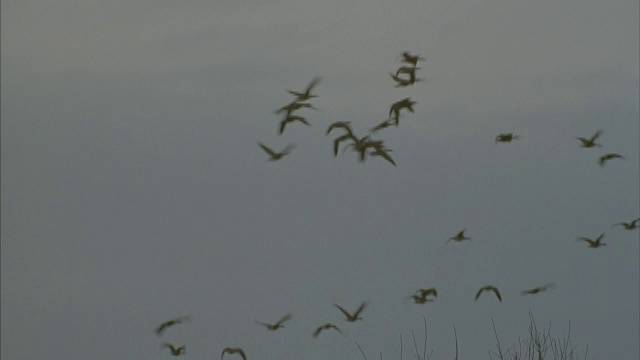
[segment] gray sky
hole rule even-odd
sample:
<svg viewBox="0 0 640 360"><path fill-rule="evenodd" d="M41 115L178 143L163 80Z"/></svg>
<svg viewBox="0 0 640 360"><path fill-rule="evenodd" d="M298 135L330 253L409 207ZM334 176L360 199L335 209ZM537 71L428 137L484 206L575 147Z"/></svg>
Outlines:
<svg viewBox="0 0 640 360"><path fill-rule="evenodd" d="M1 2L2 136L1 358L6 359L66 359L171 358L162 341L188 345L186 359L217 359L224 346L242 346L250 359L361 359L356 340L371 358L397 359L402 335L405 360L413 357L412 329L421 343L424 315L434 358L453 358L455 324L461 359L488 358L487 350L494 349L493 318L504 347L527 335L529 308L541 328L551 323L552 336L564 337L570 326L573 343L596 359L630 359L639 357L640 234L611 224L640 217L639 26L637 1L466 1L264 1L260 2L35 0ZM332 157L332 136L324 136L330 122L351 121L358 136L386 118L390 104L409 95L416 102L414 114L402 113L399 126L380 132L398 167L374 157L360 164L352 151ZM322 76L313 103L319 110L300 110L312 125L291 124L282 136L276 135L280 117L273 112L293 99L284 89L302 90L314 76ZM418 73L426 82L398 90L388 75L400 65L398 55L406 49L426 57ZM415 305L404 299L418 288L434 286L440 294L434 303ZM257 142L279 149L292 142L299 146L280 162L270 163ZM194 319L157 337L153 331L163 320L189 314ZM352 310L367 300L362 322L346 323L333 302ZM502 304L486 294L474 303L476 289L489 283L498 286L504 298ZM253 321L272 322L291 311L293 319L273 334ZM588 137L600 128L602 148L581 149L576 136ZM342 327L346 336L327 332L314 340L310 333L326 321ZM578 236L595 237L604 232L605 248L591 249L576 240ZM524 298L520 290L554 282L555 290ZM512 131L522 137L509 144L493 144L496 134ZM596 158L609 151L625 155L600 169ZM445 241L463 227L474 240L462 244Z"/></svg>

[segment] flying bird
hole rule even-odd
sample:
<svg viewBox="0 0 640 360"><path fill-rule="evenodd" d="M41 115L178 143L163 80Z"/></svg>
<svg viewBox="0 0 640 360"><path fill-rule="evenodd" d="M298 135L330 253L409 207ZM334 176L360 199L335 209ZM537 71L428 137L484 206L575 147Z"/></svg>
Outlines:
<svg viewBox="0 0 640 360"><path fill-rule="evenodd" d="M394 123L392 120L393 119L387 119L377 125L375 127L371 128L370 132L373 133L391 126L395 124Z"/></svg>
<svg viewBox="0 0 640 360"><path fill-rule="evenodd" d="M410 64L414 66L416 66L418 61L423 60L424 60L424 58L418 55L413 55L408 52L409 51L405 51L399 56L402 56L402 62Z"/></svg>
<svg viewBox="0 0 640 360"><path fill-rule="evenodd" d="M638 223L640 222L640 218L639 218L629 222L622 222L614 224L613 226L622 226L627 230L632 230L636 228L640 228L640 226Z"/></svg>
<svg viewBox="0 0 640 360"><path fill-rule="evenodd" d="M587 242L589 247L593 248L597 248L601 246L605 246L606 244L607 243L602 243L602 239L604 235L604 233L602 233L602 234L595 239L595 240L585 237L578 237L577 240Z"/></svg>
<svg viewBox="0 0 640 360"><path fill-rule="evenodd" d="M354 322L359 319L362 320L362 318L358 315L364 310L365 306L366 308L367 302L363 302L353 314L350 313L343 308L339 305L338 304L334 304L334 306L338 308L345 316L346 317L346 321L350 322Z"/></svg>
<svg viewBox="0 0 640 360"><path fill-rule="evenodd" d="M502 133L498 135L497 135L495 139L495 143L497 144L499 142L511 142L511 141L519 138L519 136L512 133Z"/></svg>
<svg viewBox="0 0 640 360"><path fill-rule="evenodd" d="M288 114L280 123L279 132L280 136L283 133L285 128L288 123L291 123L297 121L302 123L308 126L310 125L307 120L303 117L301 116Z"/></svg>
<svg viewBox="0 0 640 360"><path fill-rule="evenodd" d="M184 316L184 317L168 320L162 323L155 331L158 336L160 336L164 331L167 328L175 325L180 324L191 319L190 316Z"/></svg>
<svg viewBox="0 0 640 360"><path fill-rule="evenodd" d="M537 287L525 290L520 293L523 295L530 295L537 294L544 291L555 288L555 284L554 283L550 283L542 286Z"/></svg>
<svg viewBox="0 0 640 360"><path fill-rule="evenodd" d="M316 95L312 95L311 92L316 85L321 81L321 77L315 77L310 83L307 87L304 92L298 92L289 90L285 90L288 92L293 95L297 97L296 101L305 101L318 96Z"/></svg>
<svg viewBox="0 0 640 360"><path fill-rule="evenodd" d="M390 163L395 167L396 165L395 161L394 161L388 153L391 149L386 149L382 143L378 143L374 142L373 145L370 146L374 148L374 149L375 150L368 154L371 156L379 156L381 157Z"/></svg>
<svg viewBox="0 0 640 360"><path fill-rule="evenodd" d="M163 348L169 348L170 351L173 356L178 356L182 355L186 353L186 349L185 345L179 346L181 347L175 347L174 345L165 342L162 345Z"/></svg>
<svg viewBox="0 0 640 360"><path fill-rule="evenodd" d="M409 75L409 79L408 80L410 84L412 84L418 81L420 81L420 79L416 78L415 71L421 68L413 66L411 67L404 66L402 67L401 67L396 71L395 78L399 78L400 73L401 74L405 74Z"/></svg>
<svg viewBox="0 0 640 360"><path fill-rule="evenodd" d="M577 137L577 138L581 143L581 147L587 148L596 147L601 147L601 145L594 142L602 133L601 129L600 131L599 129L592 137L588 139L583 137Z"/></svg>
<svg viewBox="0 0 640 360"><path fill-rule="evenodd" d="M276 161L289 154L292 149L295 148L295 144L290 144L285 147L282 151L278 153L274 151L258 141L258 145L270 156L269 161Z"/></svg>
<svg viewBox="0 0 640 360"><path fill-rule="evenodd" d="M502 302L502 298L500 293L496 287L491 285L487 285L479 289L475 297L475 301L477 301L480 295L485 291L490 291L494 292L494 293L500 302Z"/></svg>
<svg viewBox="0 0 640 360"><path fill-rule="evenodd" d="M426 298L430 295L436 298L437 296L437 290L434 288L425 289L421 288L416 291L413 295L409 296L409 298L413 299L415 304L423 304L427 302L432 302L435 300L433 299L428 299Z"/></svg>
<svg viewBox="0 0 640 360"><path fill-rule="evenodd" d="M349 121L339 121L332 123L328 128L326 134L327 136L333 129L340 128L345 129L347 132L352 134L352 132Z"/></svg>
<svg viewBox="0 0 640 360"><path fill-rule="evenodd" d="M402 99L394 103L390 106L389 115L390 119L392 114L394 114L394 117L396 125L398 125L400 113L400 110L405 109L413 113L414 112L413 105L417 104L414 100L413 102L410 97L409 97Z"/></svg>
<svg viewBox="0 0 640 360"><path fill-rule="evenodd" d="M256 324L257 323L264 326L269 330L274 331L280 328L284 327L283 323L291 319L291 314L287 314L277 322L273 324L266 323L260 322L256 320Z"/></svg>
<svg viewBox="0 0 640 360"><path fill-rule="evenodd" d="M398 88L402 87L406 87L412 85L413 85L414 82L409 81L411 80L404 79L392 73L390 73L391 78L395 81L396 81L396 83L395 87L399 87ZM415 81L417 81L422 79L418 79Z"/></svg>
<svg viewBox="0 0 640 360"><path fill-rule="evenodd" d="M246 360L246 355L243 349L242 348L234 347L228 347L224 349L223 350L221 354L221 359L223 359L224 355L227 354L238 354L243 358L241 359Z"/></svg>
<svg viewBox="0 0 640 360"><path fill-rule="evenodd" d="M462 229L464 230L459 231L456 235L448 239L450 240L447 241L455 240L453 241L458 241L458 242L466 240L471 240L471 238L470 237L466 237L464 234L466 230L467 229Z"/></svg>
<svg viewBox="0 0 640 360"><path fill-rule="evenodd" d="M598 161L599 165L602 167L604 166L606 161L613 159L620 158L618 159L623 159L625 158L621 155L616 153L609 153L600 157Z"/></svg>
<svg viewBox="0 0 640 360"><path fill-rule="evenodd" d="M313 334L314 337L317 337L320 333L320 332L324 330L333 329L342 334L342 331L335 325L331 323L325 323L317 328Z"/></svg>

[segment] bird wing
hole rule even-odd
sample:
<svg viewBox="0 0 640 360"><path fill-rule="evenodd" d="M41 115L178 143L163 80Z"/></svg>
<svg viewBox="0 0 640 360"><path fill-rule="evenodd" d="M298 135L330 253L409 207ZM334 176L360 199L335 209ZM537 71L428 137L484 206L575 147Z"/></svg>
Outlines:
<svg viewBox="0 0 640 360"><path fill-rule="evenodd" d="M286 315L277 322L276 325L279 325L291 319L291 314L288 314Z"/></svg>
<svg viewBox="0 0 640 360"><path fill-rule="evenodd" d="M590 138L589 142L593 143L602 133L602 132L603 131L599 130Z"/></svg>
<svg viewBox="0 0 640 360"><path fill-rule="evenodd" d="M310 94L311 90L320 82L322 78L317 76L315 77L314 77L307 87L305 91L305 94L308 96L313 96L311 95Z"/></svg>
<svg viewBox="0 0 640 360"><path fill-rule="evenodd" d="M495 287L491 287L490 290L492 290L495 294L499 301L502 302L502 298L500 293L499 290Z"/></svg>
<svg viewBox="0 0 640 360"><path fill-rule="evenodd" d="M339 305L338 304L334 304L334 306L338 308L347 318L352 318L353 316L347 311Z"/></svg>
<svg viewBox="0 0 640 360"><path fill-rule="evenodd" d="M325 327L321 326L317 328L313 334L314 337L317 337L319 334L324 328Z"/></svg>
<svg viewBox="0 0 640 360"><path fill-rule="evenodd" d="M278 155L271 149L263 144L259 142L258 141L258 145L266 152L272 157L274 157Z"/></svg>
<svg viewBox="0 0 640 360"><path fill-rule="evenodd" d="M486 289L482 288L480 289L479 289L475 296L475 300L477 301L477 300L481 294L481 293Z"/></svg>
<svg viewBox="0 0 640 360"><path fill-rule="evenodd" d="M380 156L382 157L389 162L394 166L396 166L396 164L395 162L390 156L387 152L381 149L377 149L376 152L372 153L372 155L376 156Z"/></svg>
<svg viewBox="0 0 640 360"><path fill-rule="evenodd" d="M279 130L279 134L281 134L283 133L287 123L291 121L289 117L285 117L282 121L281 119Z"/></svg>
<svg viewBox="0 0 640 360"><path fill-rule="evenodd" d="M600 242L604 235L604 233L601 234L601 235L596 238L595 242L598 243Z"/></svg>
<svg viewBox="0 0 640 360"><path fill-rule="evenodd" d="M282 155L286 155L287 154L296 147L296 144L288 144L283 150L281 153Z"/></svg>
<svg viewBox="0 0 640 360"><path fill-rule="evenodd" d="M363 302L354 313L354 317L357 317L364 309L367 305L367 302Z"/></svg>

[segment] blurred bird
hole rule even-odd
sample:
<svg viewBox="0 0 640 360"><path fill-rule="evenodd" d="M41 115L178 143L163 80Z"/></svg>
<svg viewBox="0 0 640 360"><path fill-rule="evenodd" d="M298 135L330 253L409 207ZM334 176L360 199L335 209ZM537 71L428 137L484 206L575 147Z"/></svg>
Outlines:
<svg viewBox="0 0 640 360"><path fill-rule="evenodd" d="M554 283L550 283L542 286L536 287L531 289L525 290L520 293L523 295L528 295L537 294L540 292L547 291L547 290L555 288L555 284Z"/></svg>
<svg viewBox="0 0 640 360"><path fill-rule="evenodd" d="M333 329L342 334L342 331L335 325L331 323L325 323L325 324L318 327L313 334L314 337L317 337L320 333L321 331L329 329Z"/></svg>
<svg viewBox="0 0 640 360"><path fill-rule="evenodd" d="M221 359L223 359L223 358L226 353L229 354L238 354L243 358L241 359L246 360L246 356L244 350L240 348L228 347L224 349L223 350L221 354Z"/></svg>
<svg viewBox="0 0 640 360"><path fill-rule="evenodd" d="M600 157L598 161L599 165L602 167L604 166L606 161L613 159L620 158L618 159L623 159L625 158L621 155L616 153L609 153Z"/></svg>
<svg viewBox="0 0 640 360"><path fill-rule="evenodd" d="M464 233L466 230L467 229L462 229L464 230L459 231L456 235L448 239L450 240L447 241L455 240L453 241L458 241L458 242L466 240L471 240L471 238L465 236Z"/></svg>
<svg viewBox="0 0 640 360"><path fill-rule="evenodd" d="M497 135L495 139L495 143L497 144L499 142L511 142L511 141L519 138L519 136L512 133L502 133L498 135Z"/></svg>
<svg viewBox="0 0 640 360"><path fill-rule="evenodd" d="M328 135L333 129L340 128L345 129L348 133L353 134L350 125L351 123L348 121L338 121L331 124L330 125L327 130L326 135Z"/></svg>
<svg viewBox="0 0 640 360"><path fill-rule="evenodd" d="M499 301L502 302L502 298L500 293L496 287L491 285L487 285L479 289L475 297L475 302L478 299L482 292L486 291L490 291L494 292Z"/></svg>
<svg viewBox="0 0 640 360"><path fill-rule="evenodd" d="M424 60L424 58L418 55L413 55L408 52L409 51L405 51L399 56L402 56L402 62L410 64L414 66L416 66L418 61L423 60Z"/></svg>
<svg viewBox="0 0 640 360"><path fill-rule="evenodd" d="M338 308L345 316L346 317L346 321L350 322L354 322L359 319L362 320L362 318L358 315L364 310L365 306L366 308L367 302L363 302L353 314L350 313L343 308L339 305L338 304L334 304L334 306Z"/></svg>
<svg viewBox="0 0 640 360"><path fill-rule="evenodd" d="M405 74L409 75L409 79L407 80L412 84L419 80L418 79L415 74L416 70L420 69L419 67L411 66L413 67L403 66L399 68L398 69L395 75L397 78L401 74Z"/></svg>
<svg viewBox="0 0 640 360"><path fill-rule="evenodd" d="M305 101L318 96L316 95L312 95L311 92L314 87L321 81L321 77L315 77L309 84L304 92L295 92L297 91L285 90L288 92L296 96L297 97L296 101Z"/></svg>
<svg viewBox="0 0 640 360"><path fill-rule="evenodd" d="M295 102L290 103L275 111L276 114L279 114L283 112L286 112L286 117L287 117L294 111L303 108L317 109L312 104L299 102L297 101L293 101Z"/></svg>
<svg viewBox="0 0 640 360"><path fill-rule="evenodd" d="M597 248L601 246L605 246L606 244L607 243L602 243L602 239L604 235L604 233L601 234L601 235L594 240L586 237L578 237L577 240L587 242L589 247L593 248Z"/></svg>
<svg viewBox="0 0 640 360"><path fill-rule="evenodd" d="M371 128L370 132L373 133L391 126L395 124L394 123L392 120L393 119L387 119L377 125L375 127Z"/></svg>
<svg viewBox="0 0 640 360"><path fill-rule="evenodd" d="M406 87L412 85L413 85L414 82L409 81L411 80L404 79L392 73L390 73L391 78L395 81L396 81L396 83L395 87Z"/></svg>
<svg viewBox="0 0 640 360"><path fill-rule="evenodd" d="M277 322L273 324L266 323L260 322L256 320L256 324L257 323L264 326L269 330L274 331L280 328L281 328L285 327L282 324L287 321L291 319L291 314L287 314Z"/></svg>
<svg viewBox="0 0 640 360"><path fill-rule="evenodd" d="M175 346L169 343L163 343L162 346L164 348L169 348L172 355L174 356L178 356L182 355L186 353L186 349L185 345L183 345L179 347L176 348Z"/></svg>
<svg viewBox="0 0 640 360"><path fill-rule="evenodd" d="M594 142L602 133L601 129L599 130L589 139L581 137L577 137L577 139L581 141L581 147L587 148L596 147L601 147L601 145Z"/></svg>
<svg viewBox="0 0 640 360"><path fill-rule="evenodd" d="M379 156L381 157L390 163L394 166L396 166L395 162L388 153L391 149L386 149L382 143L372 142L374 143L370 146L374 148L374 149L375 150L368 154L371 156Z"/></svg>
<svg viewBox="0 0 640 360"><path fill-rule="evenodd" d="M435 300L433 299L427 299L427 296L432 295L433 297L437 297L437 292L436 288L422 289L423 288L419 289L412 295L409 298L413 299L415 304L423 304L427 302L432 302Z"/></svg>
<svg viewBox="0 0 640 360"><path fill-rule="evenodd" d="M300 122L308 126L310 125L306 120L305 118L301 116L288 114L280 123L279 132L280 136L283 133L286 126L289 123L296 121Z"/></svg>
<svg viewBox="0 0 640 360"><path fill-rule="evenodd" d="M269 161L276 161L289 154L292 149L295 148L295 144L290 144L285 147L281 152L277 153L268 147L263 144L259 142L258 141L258 145L270 156Z"/></svg>
<svg viewBox="0 0 640 360"><path fill-rule="evenodd" d="M394 114L395 124L398 125L400 113L400 110L405 109L413 113L414 112L413 105L417 104L414 100L413 102L410 97L409 97L402 99L394 103L390 106L389 115L390 119L392 114Z"/></svg>
<svg viewBox="0 0 640 360"><path fill-rule="evenodd" d="M169 327L179 324L183 322L191 320L190 316L184 316L184 317L168 320L164 322L157 328L155 332L159 337L163 332L163 331Z"/></svg>
<svg viewBox="0 0 640 360"><path fill-rule="evenodd" d="M640 228L640 225L637 224L640 222L640 218L639 218L629 222L622 222L614 224L613 226L622 226L627 230L632 230L636 228Z"/></svg>

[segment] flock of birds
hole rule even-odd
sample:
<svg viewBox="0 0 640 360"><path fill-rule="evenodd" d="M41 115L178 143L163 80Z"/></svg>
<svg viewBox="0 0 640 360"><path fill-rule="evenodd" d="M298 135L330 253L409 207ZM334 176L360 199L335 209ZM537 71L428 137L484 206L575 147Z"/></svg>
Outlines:
<svg viewBox="0 0 640 360"><path fill-rule="evenodd" d="M338 155L341 145L346 142L343 152L349 149L357 153L361 163L369 156L382 158L396 167L394 159L389 155L390 150L386 147L383 140L373 140L371 135L390 127L398 127L401 112L406 111L413 113L416 102L407 97L390 104L388 118L370 129L368 135L356 136L349 121L338 121L329 125L325 135L341 130L341 134L333 140L333 151L334 157ZM305 109L318 110L308 101L318 96L312 92L321 81L321 77L315 77L303 91L285 90L295 96L294 100L274 112L283 115L278 127L278 134L282 135L287 127L295 122L310 126L308 119L296 112ZM396 82L395 87L407 87L423 80L415 75L420 68L416 65L425 58L404 51L401 55L402 64L395 73L390 73L391 78ZM435 301L438 296L438 289L433 288L419 288L405 299L412 299L415 304L423 304ZM287 155L297 146L291 142L280 151L276 151L260 142L257 143L269 157L268 161L279 161ZM352 313L337 304L333 304L344 316L347 322L355 322L362 319L361 315L369 303L365 301ZM274 323L261 322L256 320L257 324L265 327L269 331L276 331L284 327L284 323L292 319L292 314L287 314ZM473 301L478 300L483 293L491 293L502 303L502 294L495 285L486 285L477 290ZM596 141L603 132L599 130L589 138L576 137L580 142L580 146L584 148L603 147ZM155 331L159 337L168 328L190 320L189 316L164 321ZM521 291L521 295L535 295L555 288L555 283L549 283ZM316 339L324 330L333 330L343 335L342 331L335 323L328 322L318 326L311 334ZM607 245L603 241L604 232L596 238L579 237L575 240L586 242L591 249ZM186 345L177 346L163 341L162 347L168 349L173 357L186 354ZM248 357L241 347L227 347L222 350L221 359L226 355L236 354L244 360ZM509 143L521 137L513 133L501 133L496 136L495 143ZM615 153L607 153L600 156L597 161L600 166L604 166L607 161L614 159L625 159L622 155ZM628 230L640 229L640 217L629 222L622 222L614 224ZM467 229L462 229L447 241L461 242L472 240L465 233Z"/></svg>

